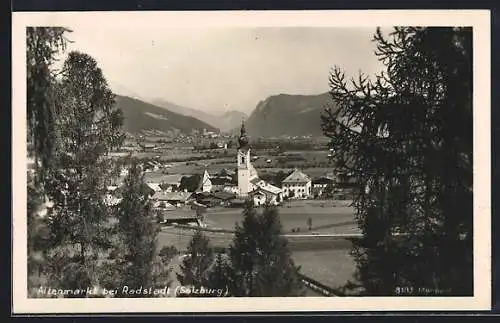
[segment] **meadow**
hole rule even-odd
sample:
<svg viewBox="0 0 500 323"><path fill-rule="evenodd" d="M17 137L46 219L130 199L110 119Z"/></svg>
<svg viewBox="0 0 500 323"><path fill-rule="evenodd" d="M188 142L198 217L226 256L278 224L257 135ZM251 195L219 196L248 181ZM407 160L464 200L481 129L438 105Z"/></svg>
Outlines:
<svg viewBox="0 0 500 323"><path fill-rule="evenodd" d="M353 281L356 268L356 264L353 257L350 254L350 248L332 249L325 250L308 250L292 251L292 256L296 265L300 266L300 271L301 273L318 281L325 285L334 288L338 288L344 285L349 281Z"/></svg>
<svg viewBox="0 0 500 323"><path fill-rule="evenodd" d="M300 266L303 274L317 280L330 287L339 287L351 280L355 269L354 259L349 254L352 247L350 238L335 236L324 236L324 234L360 234L355 221L353 209L349 206L348 202L340 201L320 201L303 200L301 201L291 201L286 205L278 208L284 234L287 238L289 248L296 264ZM207 211L206 222L209 228L217 228L229 230L234 230L236 223L242 220L242 209L214 208ZM182 252L186 249L193 234L194 230L171 227L163 227L158 238L159 247L166 246L173 246ZM212 246L218 248L228 248L232 241L234 235L230 232L205 232ZM312 220L312 232L320 234L315 235L308 231L307 220L310 216ZM300 232L292 232L292 229L301 228Z"/></svg>
<svg viewBox="0 0 500 323"><path fill-rule="evenodd" d="M302 233L307 233L308 229L307 221L310 217L312 221L312 231L317 231L321 230L321 233L350 233L355 232L356 224L351 207L345 206L331 207L333 206L317 206L305 205L301 206L284 204L285 206L278 207L280 218L284 233L291 233L298 230ZM205 221L208 227L223 229L234 229L236 223L242 221L242 210L229 208L214 208L207 211Z"/></svg>

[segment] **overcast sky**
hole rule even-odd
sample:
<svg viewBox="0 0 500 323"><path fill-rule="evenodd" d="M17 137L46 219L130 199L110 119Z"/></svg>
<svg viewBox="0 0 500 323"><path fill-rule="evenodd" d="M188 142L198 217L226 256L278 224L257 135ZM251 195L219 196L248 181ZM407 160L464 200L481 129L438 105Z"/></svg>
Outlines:
<svg viewBox="0 0 500 323"><path fill-rule="evenodd" d="M371 75L380 70L381 66L374 54L374 44L371 40L376 28L309 28L305 27L265 28L230 28L214 27L210 28L150 29L135 25L117 28L88 25L82 26L68 26L74 31L67 36L73 42L67 50L78 50L89 54L96 59L111 87L116 93L148 99L161 98L180 105L210 112L218 112L226 110L238 110L250 113L261 100L271 95L283 93L290 94L317 94L329 91L328 80L329 70L337 64L351 76L356 76L360 70Z"/></svg>

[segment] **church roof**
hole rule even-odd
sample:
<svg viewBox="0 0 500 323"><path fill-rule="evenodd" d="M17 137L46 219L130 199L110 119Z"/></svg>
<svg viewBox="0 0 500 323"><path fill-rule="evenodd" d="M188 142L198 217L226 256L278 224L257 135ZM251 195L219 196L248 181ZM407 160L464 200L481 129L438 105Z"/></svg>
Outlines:
<svg viewBox="0 0 500 323"><path fill-rule="evenodd" d="M298 169L295 169L293 173L283 180L283 183L306 183L312 180L311 179L311 178Z"/></svg>
<svg viewBox="0 0 500 323"><path fill-rule="evenodd" d="M252 163L249 163L249 179L252 180L256 178L258 178L258 174Z"/></svg>
<svg viewBox="0 0 500 323"><path fill-rule="evenodd" d="M205 182L210 179L210 176L207 170L205 170L202 177L202 182Z"/></svg>
<svg viewBox="0 0 500 323"><path fill-rule="evenodd" d="M211 185L212 183L211 178L207 170L205 170L198 184L196 191L198 191L202 190L202 189L205 184L210 182Z"/></svg>
<svg viewBox="0 0 500 323"><path fill-rule="evenodd" d="M255 185L256 184L260 182L262 180L258 177L255 177L251 179L250 182L251 183Z"/></svg>
<svg viewBox="0 0 500 323"><path fill-rule="evenodd" d="M230 184L232 180L232 179L224 177L215 177L210 180L213 186L214 185L221 185Z"/></svg>

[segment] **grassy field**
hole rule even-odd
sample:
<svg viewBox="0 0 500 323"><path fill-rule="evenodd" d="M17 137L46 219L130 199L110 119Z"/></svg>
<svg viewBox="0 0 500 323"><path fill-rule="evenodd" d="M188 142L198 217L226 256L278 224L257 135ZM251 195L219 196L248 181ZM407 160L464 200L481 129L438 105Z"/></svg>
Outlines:
<svg viewBox="0 0 500 323"><path fill-rule="evenodd" d="M296 264L300 266L303 274L312 278L328 286L335 288L341 287L350 280L353 281L354 279L353 275L356 269L356 265L353 257L349 255L350 248L343 248L341 249L320 250L306 251L293 251L292 256Z"/></svg>
<svg viewBox="0 0 500 323"><path fill-rule="evenodd" d="M298 201L298 203L291 204L287 204L278 208L279 213L284 233L291 233L293 229L295 232L299 227L301 234L308 231L307 221L310 217L312 221L312 231L324 233L349 233L356 232L356 224L353 209L347 206L332 206L327 204L315 201L317 205L311 205L304 201ZM224 229L234 229L236 223L242 221L242 209L237 209L220 208L216 209L210 209L207 213L206 218L206 222L209 227Z"/></svg>
<svg viewBox="0 0 500 323"><path fill-rule="evenodd" d="M299 235L315 233L324 234L350 234L359 232L354 216L354 212L347 201L300 200L302 201L288 201L285 205L278 208L278 210L284 234L291 235ZM242 209L234 208L224 208L221 207L208 209L205 218L205 222L208 228L215 229L234 230L236 223L240 223L243 218ZM192 233L189 231L169 227L165 227L160 235L160 245L167 245L172 244L168 241L173 241L179 249L184 249L188 242ZM208 233L214 245L225 247L229 244L232 238L232 234L228 233L224 235L218 232L214 233ZM310 242L304 243L304 238L298 242L292 241L291 244L299 245L303 247L305 245L312 248L318 248L319 241L319 248L330 248L327 244L325 246L324 239L320 240L312 238ZM312 219L312 233L308 229L308 218Z"/></svg>
<svg viewBox="0 0 500 323"><path fill-rule="evenodd" d="M341 237L326 237L310 235L307 236L287 235L288 243L290 250L299 251L327 250L336 249L350 249L351 243L348 239ZM186 250L194 231L190 230L167 227L168 228L163 228L158 237L158 247L160 248L164 246L172 246L181 251ZM233 239L233 233L204 232L209 239L212 246L219 248L228 248Z"/></svg>

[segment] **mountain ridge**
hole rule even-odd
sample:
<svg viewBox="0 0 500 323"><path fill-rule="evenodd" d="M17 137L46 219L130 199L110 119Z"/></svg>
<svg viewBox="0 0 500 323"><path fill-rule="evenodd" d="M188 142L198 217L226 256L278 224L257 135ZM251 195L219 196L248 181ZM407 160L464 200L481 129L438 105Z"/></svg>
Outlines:
<svg viewBox="0 0 500 323"><path fill-rule="evenodd" d="M327 91L326 93L311 95L280 94L272 95L258 102L256 107L245 122L245 126L249 134L255 137L303 136L322 136L321 123L321 115L326 107L333 107L333 103L331 99L330 95Z"/></svg>
<svg viewBox="0 0 500 323"><path fill-rule="evenodd" d="M115 95L115 104L122 110L124 117L124 122L123 126L125 131L132 133L140 133L145 130L158 130L166 133L170 131L178 131L185 134L189 134L194 130L202 131L205 129L209 131L219 132L219 129L194 117L186 116L138 99L122 95Z"/></svg>
<svg viewBox="0 0 500 323"><path fill-rule="evenodd" d="M170 111L183 115L196 118L210 125L223 131L229 130L233 128L244 119L248 117L244 112L239 111L235 110L231 110L221 113L215 114L206 112L201 110L183 106L176 104L164 99L153 99L149 101L155 105Z"/></svg>

